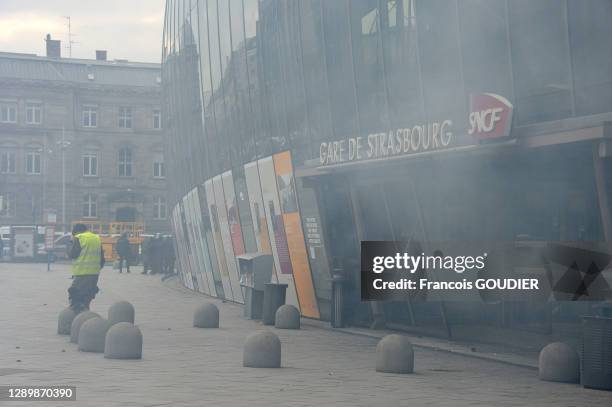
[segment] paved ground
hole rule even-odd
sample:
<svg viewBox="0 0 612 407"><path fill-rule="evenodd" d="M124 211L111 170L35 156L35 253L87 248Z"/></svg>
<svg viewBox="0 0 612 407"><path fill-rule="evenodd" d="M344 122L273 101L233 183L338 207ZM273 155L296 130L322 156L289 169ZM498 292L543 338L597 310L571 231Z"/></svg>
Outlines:
<svg viewBox="0 0 612 407"><path fill-rule="evenodd" d="M125 299L135 304L137 324L144 334L144 355L141 361L106 360L99 354L81 353L65 337L56 335L56 316L66 303L65 290L70 283L68 267L55 265L53 272L46 272L45 265L20 265L0 263L0 385L35 385L72 384L78 387L78 402L46 403L7 402L3 405L132 406L369 406L589 406L612 406L612 393L585 389L575 385L540 382L533 370L441 352L417 349L414 375L381 374L374 371L376 341L372 338L350 335L309 326L300 331L276 331L283 344L283 369L251 369L242 367L242 347L245 337L252 331L264 328L256 322L242 320L240 306L219 303L222 327L217 330L199 330L191 327L193 310L204 300L203 296L161 283L159 277L143 276L137 273L120 275L106 267L100 280L101 292L91 308L102 315L114 301Z"/></svg>

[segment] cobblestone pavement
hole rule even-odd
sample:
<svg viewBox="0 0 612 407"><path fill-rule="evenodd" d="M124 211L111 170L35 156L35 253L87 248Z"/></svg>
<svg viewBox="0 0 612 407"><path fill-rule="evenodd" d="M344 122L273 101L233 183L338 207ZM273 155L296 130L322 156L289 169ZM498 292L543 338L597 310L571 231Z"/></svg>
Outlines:
<svg viewBox="0 0 612 407"><path fill-rule="evenodd" d="M374 370L376 340L370 338L350 335L309 326L299 331L275 330L282 342L283 369L255 369L242 367L242 346L247 335L256 329L266 329L257 322L242 320L240 306L215 301L220 308L221 328L217 330L192 329L192 312L206 297L161 283L159 277L140 275L137 268L130 274L119 274L109 268L104 269L100 282L101 291L92 305L92 310L105 315L109 305L123 299L131 301L136 309L136 321L144 336L143 360L137 361L106 360L101 354L81 353L65 337L56 335L57 315L66 304L66 289L70 283L68 266L54 265L52 272L47 272L44 264L0 264L0 385L37 385L68 384L77 386L77 402L5 402L4 405L131 406L450 406L589 406L612 406L612 392L588 390L577 385L540 382L533 370L436 351L417 349L415 353L415 375L378 374Z"/></svg>

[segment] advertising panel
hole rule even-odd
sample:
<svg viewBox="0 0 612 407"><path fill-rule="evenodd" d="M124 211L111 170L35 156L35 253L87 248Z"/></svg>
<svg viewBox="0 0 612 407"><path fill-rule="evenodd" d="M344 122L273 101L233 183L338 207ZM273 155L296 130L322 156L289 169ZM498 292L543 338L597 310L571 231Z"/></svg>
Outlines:
<svg viewBox="0 0 612 407"><path fill-rule="evenodd" d="M272 243L272 251L278 264L277 275L279 283L288 284L287 293L287 303L299 307L293 279L291 261L288 248L285 230L279 197L276 184L276 176L272 157L267 157L258 161L258 166L262 190L262 196L264 203L264 209L269 232L270 240Z"/></svg>
<svg viewBox="0 0 612 407"><path fill-rule="evenodd" d="M216 296L216 292L212 269L210 262L210 257L208 251L208 246L204 235L203 228L202 215L198 188L195 188L192 193L193 216L194 218L194 233L198 243L197 250L200 256L200 270L207 282L209 295Z"/></svg>
<svg viewBox="0 0 612 407"><path fill-rule="evenodd" d="M287 151L273 155L277 186L279 193L283 221L285 226L286 240L289 252L297 294L302 315L313 318L320 318L306 247L298 205L291 156Z"/></svg>
<svg viewBox="0 0 612 407"><path fill-rule="evenodd" d="M217 214L219 219L220 231L227 267L232 288L233 300L237 302L243 302L243 298L241 288L239 283L239 279L237 263L233 250L232 238L229 225L227 208L225 201L224 191L222 177L220 176L213 177L213 186L217 208ZM233 185L230 186L233 190Z"/></svg>
<svg viewBox="0 0 612 407"><path fill-rule="evenodd" d="M176 266L179 273L182 268L182 259L180 253L183 242L178 232L177 221L177 212L178 204L172 209L171 216L171 226L172 232L175 237L177 251L176 254Z"/></svg>
<svg viewBox="0 0 612 407"><path fill-rule="evenodd" d="M276 270L280 269L280 265L278 261L278 256L274 254L270 241L270 236L265 212L257 162L252 162L244 165L249 202L255 233L255 239L257 247L257 251L268 254L273 254L274 263L273 265L274 269L272 275L273 282L278 282L277 274Z"/></svg>
<svg viewBox="0 0 612 407"><path fill-rule="evenodd" d="M206 275L202 250L201 241L198 231L199 229L199 225L197 221L196 200L197 200L196 189L189 192L189 211L188 216L190 233L192 241L192 269L197 279L200 291L210 296L210 289L207 275Z"/></svg>
<svg viewBox="0 0 612 407"><path fill-rule="evenodd" d="M200 291L199 278L195 272L196 268L194 262L196 261L195 256L193 252L193 237L191 231L191 224L189 194L187 194L183 200L183 223L185 228L184 233L186 236L187 245L186 248L186 259L189 265L189 270L193 284L193 289Z"/></svg>
<svg viewBox="0 0 612 407"><path fill-rule="evenodd" d="M205 187L206 197L212 229L212 239L214 243L215 252L221 277L225 298L229 300L234 300L234 297L225 254L224 252L221 234L221 229L216 201L212 179L205 182Z"/></svg>
<svg viewBox="0 0 612 407"><path fill-rule="evenodd" d="M205 187L202 185L198 187L199 202L202 224L202 231L207 250L210 269L209 269L212 274L217 298L226 298L225 295L224 288L216 253L211 220L209 210L209 206L207 201Z"/></svg>
<svg viewBox="0 0 612 407"><path fill-rule="evenodd" d="M191 271L191 267L189 255L189 243L190 245L189 239L187 235L186 229L184 209L184 203L179 201L179 220L178 218L179 231L184 243L182 253L183 261L182 276L186 286L191 289L195 289L193 282Z"/></svg>
<svg viewBox="0 0 612 407"><path fill-rule="evenodd" d="M13 258L22 260L29 259L33 259L35 251L35 242L36 228L31 226L23 227L16 226L12 227L13 239Z"/></svg>
<svg viewBox="0 0 612 407"><path fill-rule="evenodd" d="M306 243L307 250L315 287L315 293L317 297L321 319L326 320L330 320L330 306L332 294L330 281L331 277L325 243L322 223L316 195L314 188L305 186L302 178L294 178L298 197L299 212L302 219L302 226Z"/></svg>
<svg viewBox="0 0 612 407"><path fill-rule="evenodd" d="M185 207L185 218L190 251L189 254L190 267L194 284L196 290L201 292L206 293L207 284L203 280L200 272L199 261L197 250L197 244L193 229L192 200L192 193L187 194L187 199Z"/></svg>
<svg viewBox="0 0 612 407"><path fill-rule="evenodd" d="M239 214L239 210L235 193L232 172L228 171L222 174L222 179L225 201L227 209L228 221L234 255L240 255L245 253L245 249L242 234Z"/></svg>
<svg viewBox="0 0 612 407"><path fill-rule="evenodd" d="M240 222L244 244L245 252L251 253L259 251L255 240L255 233L252 220L250 206L249 198L246 181L244 168L237 168L233 170L233 177L236 194L236 200L238 207Z"/></svg>

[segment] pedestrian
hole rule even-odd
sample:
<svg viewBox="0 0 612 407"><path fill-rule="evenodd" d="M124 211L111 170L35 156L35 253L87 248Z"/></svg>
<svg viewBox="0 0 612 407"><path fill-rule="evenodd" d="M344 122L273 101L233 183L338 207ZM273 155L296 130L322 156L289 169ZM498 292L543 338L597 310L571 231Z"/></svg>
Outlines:
<svg viewBox="0 0 612 407"><path fill-rule="evenodd" d="M127 233L124 232L121 236L116 243L116 251L119 257L119 273L122 273L123 268L123 264L124 260L126 264L127 273L130 273L130 265L129 263L131 255L131 250L130 243L128 239Z"/></svg>
<svg viewBox="0 0 612 407"><path fill-rule="evenodd" d="M0 235L0 261L2 260L3 256L4 246L4 242L2 238L1 237Z"/></svg>
<svg viewBox="0 0 612 407"><path fill-rule="evenodd" d="M151 253L150 246L151 248L152 238L150 237L146 237L142 243L141 250L142 254L143 270L141 274L145 274L145 276L150 269L151 271Z"/></svg>
<svg viewBox="0 0 612 407"><path fill-rule="evenodd" d="M163 249L162 247L163 243L159 233L158 232L152 240L149 248L150 252L151 270L151 274L158 274L162 272L163 258Z"/></svg>
<svg viewBox="0 0 612 407"><path fill-rule="evenodd" d="M163 274L172 274L174 271L175 256L174 249L174 245L171 237L167 236L163 238Z"/></svg>
<svg viewBox="0 0 612 407"><path fill-rule="evenodd" d="M73 238L69 256L73 260L72 271L73 280L71 285L68 290L70 307L77 314L84 310L88 310L91 302L99 290L97 286L100 271L105 263L104 254L100 238L99 236L89 231L87 226L83 224L75 224L72 231Z"/></svg>

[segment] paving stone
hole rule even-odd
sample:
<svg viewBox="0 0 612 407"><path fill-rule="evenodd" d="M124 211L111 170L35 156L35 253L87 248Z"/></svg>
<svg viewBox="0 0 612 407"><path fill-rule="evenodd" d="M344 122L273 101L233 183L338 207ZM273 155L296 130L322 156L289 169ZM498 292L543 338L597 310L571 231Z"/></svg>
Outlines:
<svg viewBox="0 0 612 407"><path fill-rule="evenodd" d="M537 371L493 362L419 348L416 353L414 375L398 375L374 372L377 339L347 334L303 324L300 330L275 330L282 343L282 369L246 369L242 367L242 353L245 337L262 326L256 321L243 320L241 306L219 301L161 282L159 276L140 275L136 266L130 274L112 273L109 266L103 270L99 282L100 292L92 303L92 309L100 310L126 298L138 305L138 324L145 340L143 359L136 361L104 359L101 355L79 352L66 344L66 338L55 334L58 310L66 306L70 267L54 263L52 272L46 272L46 264L0 264L0 321L0 369L11 369L9 374L0 374L0 385L19 384L37 385L70 384L77 386L77 407L122 406L134 407L157 406L313 406L439 406L457 407L490 406L573 406L608 407L612 405L612 392L584 389L580 385L540 381ZM219 307L223 319L221 328L204 331L193 328L193 311L204 301L211 301ZM24 402L2 402L8 406L24 407ZM40 403L40 405L68 405L72 403Z"/></svg>

